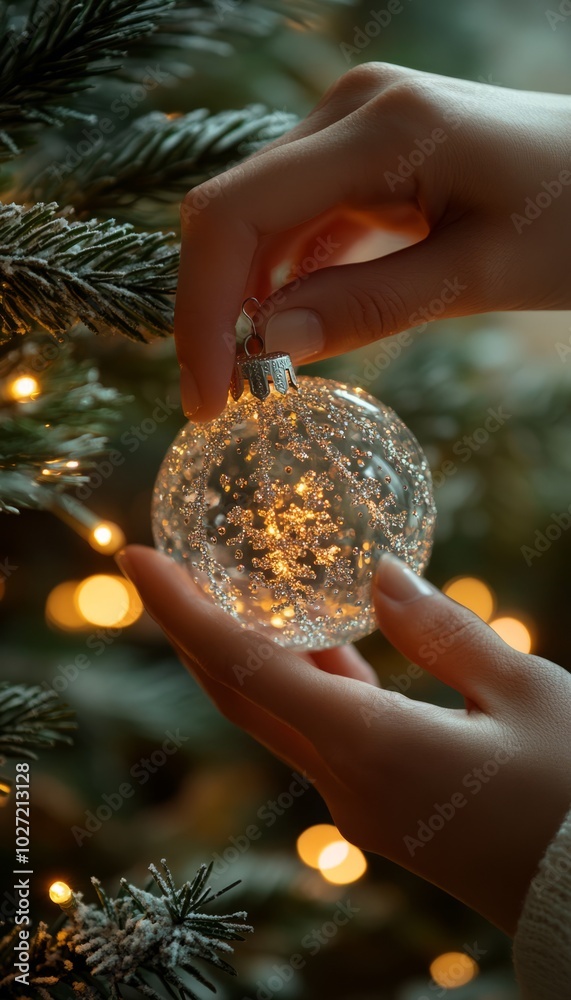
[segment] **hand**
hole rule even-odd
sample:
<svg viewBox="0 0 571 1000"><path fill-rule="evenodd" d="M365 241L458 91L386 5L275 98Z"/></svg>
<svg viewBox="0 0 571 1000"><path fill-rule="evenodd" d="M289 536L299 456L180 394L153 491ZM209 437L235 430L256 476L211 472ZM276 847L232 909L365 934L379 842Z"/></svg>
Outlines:
<svg viewBox="0 0 571 1000"><path fill-rule="evenodd" d="M434 319L497 310L571 308L567 245L571 219L571 99L567 96L515 91L374 62L355 68L339 79L302 123L248 160L192 190L183 202L181 265L175 312L175 333L185 411L196 420L212 419L225 405L235 349L235 323L244 298L268 298L256 320L269 350L288 349L296 361L329 357ZM379 228L398 230L413 245L373 260L339 266L365 234ZM274 292L288 277L295 280Z"/></svg>
<svg viewBox="0 0 571 1000"><path fill-rule="evenodd" d="M179 656L222 713L293 767L313 778L343 836L364 849L381 854L448 891L507 932L514 931L528 885L540 859L568 809L571 798L571 677L561 668L541 658L513 651L481 620L417 576L394 557L381 557L373 591L381 631L404 655L465 695L466 709L451 710L416 701L374 685L374 673L351 646L314 654L311 662L270 643L263 635L244 629L199 594L184 568L154 550L131 545L119 556L119 565L138 588L147 610L167 633Z"/></svg>

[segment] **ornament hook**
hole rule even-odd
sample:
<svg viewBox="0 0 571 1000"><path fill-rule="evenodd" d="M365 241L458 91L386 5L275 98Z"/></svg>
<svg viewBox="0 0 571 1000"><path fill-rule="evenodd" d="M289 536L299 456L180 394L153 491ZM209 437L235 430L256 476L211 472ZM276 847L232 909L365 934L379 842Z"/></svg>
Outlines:
<svg viewBox="0 0 571 1000"><path fill-rule="evenodd" d="M298 385L291 359L287 353L278 351L266 354L264 340L257 330L253 317L247 309L249 303L254 303L257 311L261 309L260 303L256 297L248 297L242 304L241 312L250 323L251 331L245 338L242 344L243 353L238 353L231 384L230 391L233 398L238 401L244 390L244 382L247 380L251 394L259 400L264 400L270 395L271 387L278 393L284 396L288 391L288 385L297 389ZM254 341L258 342L258 349L254 353L251 349Z"/></svg>
<svg viewBox="0 0 571 1000"><path fill-rule="evenodd" d="M243 345L244 350L247 356L251 357L253 353L248 346L254 341L258 342L259 349L254 352L254 357L264 351L264 343L263 339L256 329L253 318L246 309L247 304L253 301L258 311L261 307L260 303L257 298L250 296L242 303L241 313L249 320L251 331L244 340Z"/></svg>

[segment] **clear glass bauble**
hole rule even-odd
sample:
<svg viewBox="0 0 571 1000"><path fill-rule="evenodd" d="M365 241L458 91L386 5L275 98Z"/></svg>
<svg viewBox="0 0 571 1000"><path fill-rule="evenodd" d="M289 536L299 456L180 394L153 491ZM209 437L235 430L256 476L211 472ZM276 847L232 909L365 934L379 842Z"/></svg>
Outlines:
<svg viewBox="0 0 571 1000"><path fill-rule="evenodd" d="M156 546L186 566L192 578L215 603L245 626L253 628L283 646L314 651L360 639L377 627L371 600L371 581L379 552L389 549L420 574L430 556L435 517L430 470L416 438L392 410L359 388L325 379L301 376L298 390L282 395L273 390L263 402L246 391L237 401L231 398L222 415L207 424L188 423L181 430L164 459L156 481L153 504L153 528Z"/></svg>

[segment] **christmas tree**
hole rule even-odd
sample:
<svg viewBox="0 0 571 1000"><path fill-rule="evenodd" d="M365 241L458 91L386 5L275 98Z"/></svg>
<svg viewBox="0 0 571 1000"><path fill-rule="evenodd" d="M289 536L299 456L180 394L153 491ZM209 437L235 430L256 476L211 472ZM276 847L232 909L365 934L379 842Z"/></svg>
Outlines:
<svg viewBox="0 0 571 1000"><path fill-rule="evenodd" d="M5 925L0 943L0 984L4 996L25 997L73 996L79 992L90 1000L103 996L119 996L122 985L127 983L135 995L159 998L164 994L152 987L154 979L178 1000L197 1000L191 980L215 989L195 964L196 958L232 975L235 969L219 955L233 951L229 941L239 940L252 928L245 924L243 911L229 915L206 914L203 910L227 889L212 893L207 883L211 867L201 866L192 881L177 889L165 860L161 862L162 871L150 864L151 881L162 895L136 889L123 878L117 899L109 898L97 879L91 878L100 906L83 902L82 893L75 894L65 882L55 881L49 889L50 898L61 906L63 917L50 928L42 921L34 930L30 922L29 895L30 877L30 761L37 760L36 748L49 748L60 742L72 742L66 732L75 727L70 710L58 703L56 694L37 688L4 684L0 689L0 745L3 764L7 757L18 759L15 778L17 838L13 872L16 897L14 921ZM10 784L2 783L6 793Z"/></svg>
<svg viewBox="0 0 571 1000"><path fill-rule="evenodd" d="M368 38L369 7L224 0L73 3L67 0L0 4L0 484L2 676L10 681L0 702L0 753L9 758L0 781L3 871L1 993L19 998L13 974L15 779L26 748L40 755L30 760L31 854L30 898L35 936L31 975L59 981L38 983L29 996L113 995L210 996L204 977L228 1000L329 996L339 1000L418 1000L454 987L458 1000L514 1000L508 940L460 904L380 858L368 857L366 875L337 882L295 854L298 835L332 821L306 778L291 773L217 715L167 647L108 558L125 539L149 541L150 492L159 463L183 421L171 329L178 264L178 205L184 193L284 133L355 60L380 58L450 74L526 86L515 74L512 49L536 23L531 3L519 5L502 52L512 77L486 55L484 26L501 42L493 14L474 0L455 9L438 0L427 10L404 4L385 29ZM544 351L495 318L478 317L414 332L405 351L396 340L313 366L320 375L356 382L394 408L419 439L433 466L439 529L429 576L441 585L458 576L483 580L489 615L527 627L535 651L564 663L563 613L571 532L552 542L545 530L568 505L568 460L571 423L567 369L568 319L542 320ZM385 685L419 698L457 705L456 695L425 673L417 674L375 635L360 644ZM241 879L230 897L256 928L236 950L237 977L220 976L228 950L193 952L194 930L206 937L213 924L224 946L246 930L240 917L194 907L206 890L204 862L214 894ZM196 922L173 962L177 905L184 897ZM562 79L568 70L561 31L546 36ZM481 428L489 410L510 415L482 442ZM73 707L79 723L72 747L63 741L71 721L57 696ZM155 894L146 887L148 862L167 856L169 870L156 866ZM149 948L153 969L137 965L138 947ZM89 882L94 872L110 895Z"/></svg>

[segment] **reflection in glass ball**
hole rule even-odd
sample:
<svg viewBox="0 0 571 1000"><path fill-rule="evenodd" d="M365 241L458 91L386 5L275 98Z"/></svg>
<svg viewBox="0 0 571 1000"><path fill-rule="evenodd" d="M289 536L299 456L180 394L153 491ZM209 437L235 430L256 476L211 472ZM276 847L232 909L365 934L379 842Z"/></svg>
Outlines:
<svg viewBox="0 0 571 1000"><path fill-rule="evenodd" d="M371 601L371 580L379 552L389 549L419 573L425 568L430 554L435 517L429 467L416 439L394 412L361 389L319 378L299 377L299 390L282 395L273 390L263 402L246 391L237 402L231 398L221 416L207 424L188 423L179 433L162 463L154 489L153 526L156 546L185 564L194 581L227 613L281 645L316 650L356 640L377 627Z"/></svg>

